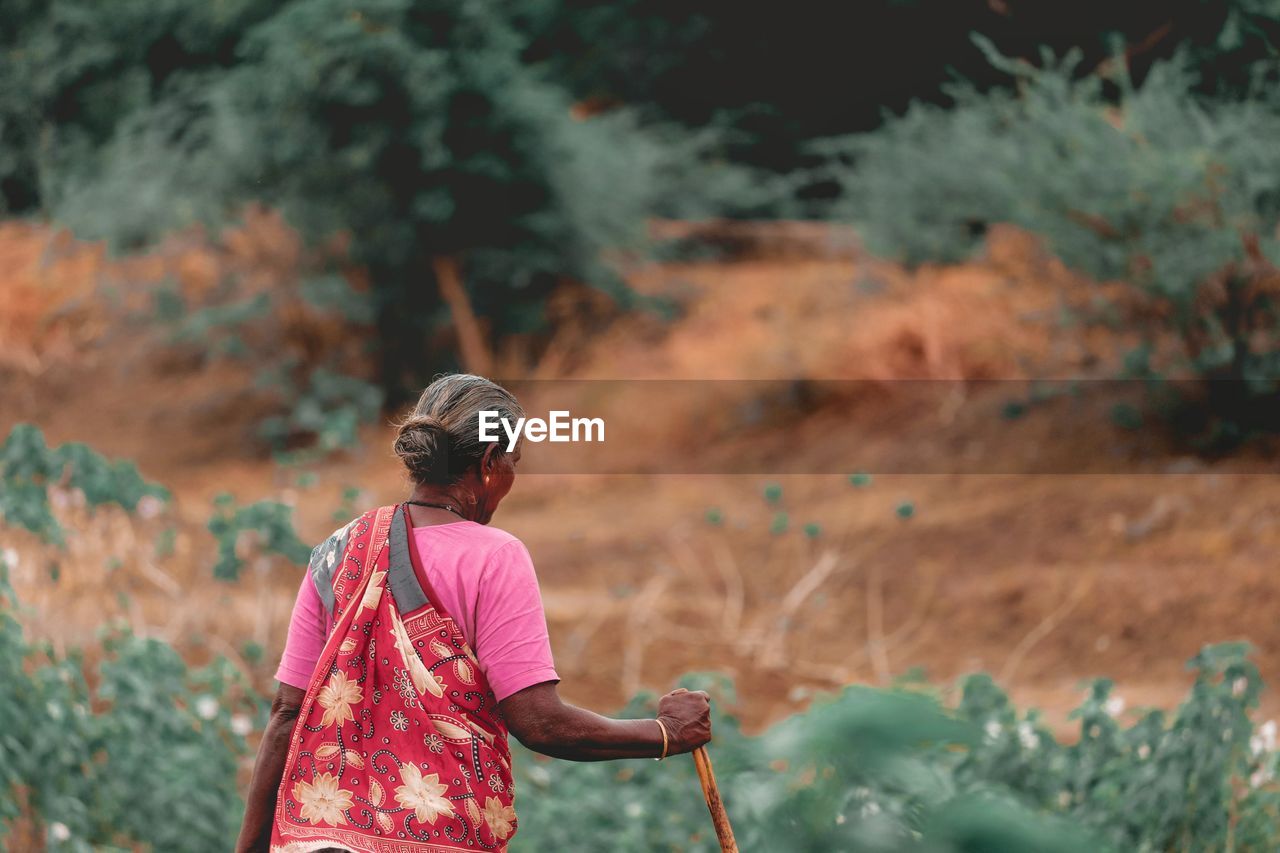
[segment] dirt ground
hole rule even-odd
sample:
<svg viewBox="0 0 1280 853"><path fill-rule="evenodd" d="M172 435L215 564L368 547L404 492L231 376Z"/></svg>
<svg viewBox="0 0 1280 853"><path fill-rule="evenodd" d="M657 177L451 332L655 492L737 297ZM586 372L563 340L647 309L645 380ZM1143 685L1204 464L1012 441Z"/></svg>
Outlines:
<svg viewBox="0 0 1280 853"><path fill-rule="evenodd" d="M656 447L761 470L770 459L822 474L568 475L540 473L536 449L495 522L525 540L538 567L565 697L604 710L617 707L638 688L666 689L680 672L716 670L735 676L738 713L753 727L803 707L813 693L853 682L886 683L918 667L939 684L978 669L993 672L1021 704L1038 706L1060 725L1090 676L1110 676L1130 708L1174 705L1190 683L1184 662L1205 643L1247 639L1268 682L1280 685L1280 585L1271 574L1280 533L1276 460L1258 450L1220 461L1194 457L1155 430L1134 434L1056 400L1014 419L997 417L1013 383L1032 377L1098 376L1121 342L1054 322L1080 286L1014 234L996 238L987 258L964 266L909 272L865 258L847 243L805 233L799 243L761 257L637 270L635 287L679 301L679 318L626 317L600 329L583 329L526 370L542 378L855 380L877 391L827 402L807 417L762 426L743 441L703 446L681 405L647 413ZM101 280L127 278L91 247L60 246L39 228L3 226L0 240L0 295L8 317L0 344L0 431L22 420L40 424L51 442L83 439L107 455L129 458L176 496L172 507L152 520L58 508L73 537L61 555L11 531L1 534L22 556L16 579L32 632L62 644L91 642L100 624L117 617L173 642L194 658L227 653L267 689L301 571L279 559L257 559L235 585L214 581L207 522L214 494L291 502L304 539L327 535L344 487L360 487L359 510L406 494L384 423L365 428L360 449L312 467L313 485L271 462L251 438L258 408L248 366L223 359L190 363L167 354L141 320L113 323L101 307ZM859 450L878 472L865 488L850 484L848 469L825 465L833 441ZM955 395L914 394L919 379L950 382ZM167 527L176 531L171 552L157 556L154 544ZM783 487L778 506L761 497L767 482ZM788 532L769 532L778 509L787 513ZM264 646L262 661L244 653L245 640ZM1280 701L1268 694L1262 712L1274 714Z"/></svg>

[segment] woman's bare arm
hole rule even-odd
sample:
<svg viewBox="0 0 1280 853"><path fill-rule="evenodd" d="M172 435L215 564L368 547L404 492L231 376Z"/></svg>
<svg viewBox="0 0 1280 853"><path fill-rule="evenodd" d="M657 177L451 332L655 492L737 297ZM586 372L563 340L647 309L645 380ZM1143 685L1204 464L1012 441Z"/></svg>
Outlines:
<svg viewBox="0 0 1280 853"><path fill-rule="evenodd" d="M566 703L559 697L555 682L546 682L525 689L503 700L499 705L511 733L527 748L553 757L576 761L592 761L631 758L657 757L662 754L663 741L662 730L653 719L629 720L612 719ZM682 690L667 694L660 700L658 718L668 731L668 755L689 752L711 740L709 698L705 692Z"/></svg>
<svg viewBox="0 0 1280 853"><path fill-rule="evenodd" d="M236 848L237 853L265 853L269 846L277 795L283 774L293 727L305 696L305 691L289 685L281 684L272 705L270 718L260 743L247 797L246 810Z"/></svg>

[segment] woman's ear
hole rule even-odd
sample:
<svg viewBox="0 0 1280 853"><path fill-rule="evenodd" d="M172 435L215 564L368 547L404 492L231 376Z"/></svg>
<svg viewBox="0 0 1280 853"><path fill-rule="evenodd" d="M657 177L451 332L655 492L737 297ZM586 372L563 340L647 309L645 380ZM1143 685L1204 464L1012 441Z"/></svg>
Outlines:
<svg viewBox="0 0 1280 853"><path fill-rule="evenodd" d="M487 481L494 469L501 452L496 442L488 445L483 452L480 462L480 472L483 480Z"/></svg>

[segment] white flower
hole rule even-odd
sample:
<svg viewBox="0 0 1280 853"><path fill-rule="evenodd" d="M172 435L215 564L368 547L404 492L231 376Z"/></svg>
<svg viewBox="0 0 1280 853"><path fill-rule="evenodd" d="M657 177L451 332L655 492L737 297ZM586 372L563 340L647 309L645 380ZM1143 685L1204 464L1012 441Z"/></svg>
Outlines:
<svg viewBox="0 0 1280 853"><path fill-rule="evenodd" d="M1273 720L1268 720L1259 727L1259 734L1264 752L1272 752L1276 751L1277 739L1277 723Z"/></svg>
<svg viewBox="0 0 1280 853"><path fill-rule="evenodd" d="M144 519L152 519L159 515L163 508L163 501L152 495L146 495L139 499L136 509L138 515Z"/></svg>
<svg viewBox="0 0 1280 853"><path fill-rule="evenodd" d="M1040 744L1040 739L1033 727L1029 722L1023 721L1017 726L1017 732L1019 740L1024 749L1033 750L1037 748Z"/></svg>
<svg viewBox="0 0 1280 853"><path fill-rule="evenodd" d="M19 562L19 555L15 548L9 547L4 549L3 554L3 562L9 570L16 570Z"/></svg>
<svg viewBox="0 0 1280 853"><path fill-rule="evenodd" d="M407 730L409 721L406 715L402 711L396 710L391 713L390 718L391 724L396 731L402 732Z"/></svg>
<svg viewBox="0 0 1280 853"><path fill-rule="evenodd" d="M68 826L60 822L52 822L49 827L50 836L56 841L65 842L71 839L71 832Z"/></svg>
<svg viewBox="0 0 1280 853"><path fill-rule="evenodd" d="M1254 788L1258 788L1270 782L1273 777L1273 773L1271 769L1267 768L1260 768L1250 775L1250 785Z"/></svg>
<svg viewBox="0 0 1280 853"><path fill-rule="evenodd" d="M1248 685L1248 680L1242 676L1235 679L1232 684L1232 692L1234 696L1238 696L1243 695Z"/></svg>
<svg viewBox="0 0 1280 853"><path fill-rule="evenodd" d="M231 719L231 728L234 733L239 736L244 737L248 735L252 732L252 722L248 716L243 714L234 714Z"/></svg>
<svg viewBox="0 0 1280 853"><path fill-rule="evenodd" d="M996 720L990 720L985 724L984 729L985 733L988 739L993 741L999 738L1002 732L1002 726Z"/></svg>
<svg viewBox="0 0 1280 853"><path fill-rule="evenodd" d="M1250 738L1250 746L1252 754L1256 757L1276 750L1277 726L1274 720L1268 720L1259 727L1257 734Z"/></svg>
<svg viewBox="0 0 1280 853"><path fill-rule="evenodd" d="M1137 751L1138 758L1141 760L1145 760L1151 755L1151 749L1149 744L1144 743L1140 745Z"/></svg>
<svg viewBox="0 0 1280 853"><path fill-rule="evenodd" d="M639 801L632 801L627 803L624 809L626 815L631 818L638 818L644 814L644 806Z"/></svg>
<svg viewBox="0 0 1280 853"><path fill-rule="evenodd" d="M881 808L877 802L867 802L861 807L860 812L861 817L864 819L878 814L881 812Z"/></svg>
<svg viewBox="0 0 1280 853"><path fill-rule="evenodd" d="M1113 717L1117 717L1122 714L1126 706L1126 702L1122 697L1116 696L1111 696L1106 701L1104 705L1104 709L1109 716Z"/></svg>
<svg viewBox="0 0 1280 853"><path fill-rule="evenodd" d="M196 699L194 707L196 714L203 719L208 720L212 720L217 716L219 709L219 704L216 698L211 695L205 694Z"/></svg>

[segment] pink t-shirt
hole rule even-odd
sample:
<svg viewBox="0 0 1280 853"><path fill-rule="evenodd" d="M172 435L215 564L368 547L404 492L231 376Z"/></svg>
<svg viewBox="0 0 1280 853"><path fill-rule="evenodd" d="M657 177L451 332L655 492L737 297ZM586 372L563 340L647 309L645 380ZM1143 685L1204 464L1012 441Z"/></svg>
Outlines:
<svg viewBox="0 0 1280 853"><path fill-rule="evenodd" d="M554 668L546 622L533 563L523 543L505 531L468 521L413 528L413 544L421 568L427 574L425 588L433 590L439 600L431 603L453 618L474 652L499 702L522 689L542 682L559 680ZM305 574L297 596L276 680L306 690L330 629L330 615L321 601L310 575Z"/></svg>

